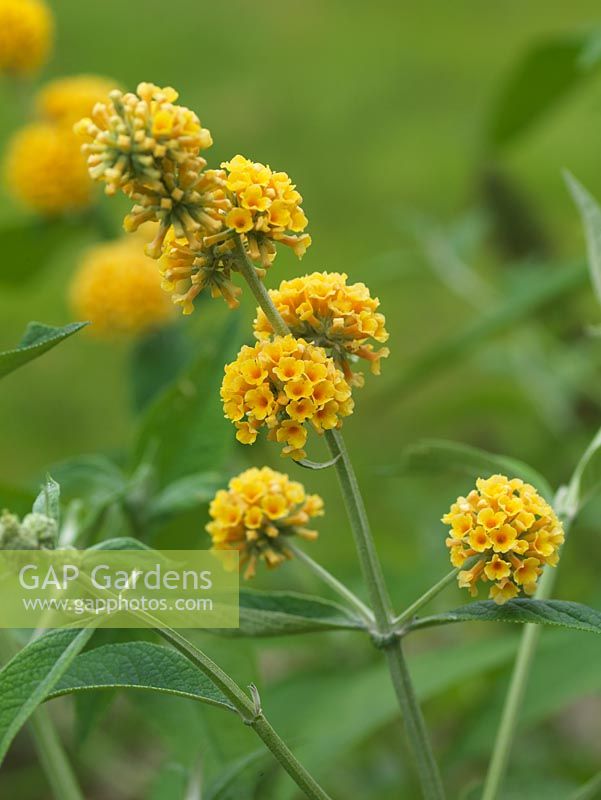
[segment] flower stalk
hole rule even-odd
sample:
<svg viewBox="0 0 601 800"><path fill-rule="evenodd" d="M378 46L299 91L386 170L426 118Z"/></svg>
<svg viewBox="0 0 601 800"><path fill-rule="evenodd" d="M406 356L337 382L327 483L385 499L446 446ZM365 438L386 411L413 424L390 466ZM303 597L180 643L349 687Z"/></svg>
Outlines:
<svg viewBox="0 0 601 800"><path fill-rule="evenodd" d="M385 649L391 678L403 716L412 754L416 764L423 795L426 800L443 800L444 790L425 724L407 667L401 645L394 631L392 607L384 579L380 561L375 547L363 501L349 455L341 435L338 430L327 430L325 437L333 458L352 530L361 567L372 605L375 622L375 642ZM241 239L237 235L235 245L238 269L246 281L276 334L283 336L289 334L290 330L275 307L246 252Z"/></svg>

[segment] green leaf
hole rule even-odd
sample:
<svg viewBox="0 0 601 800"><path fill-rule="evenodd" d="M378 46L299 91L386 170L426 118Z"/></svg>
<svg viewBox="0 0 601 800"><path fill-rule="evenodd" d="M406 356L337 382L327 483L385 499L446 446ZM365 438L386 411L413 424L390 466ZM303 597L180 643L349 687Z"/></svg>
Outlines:
<svg viewBox="0 0 601 800"><path fill-rule="evenodd" d="M99 689L135 689L160 692L197 700L207 704L233 710L232 706L225 696L213 685L209 679L176 650L144 641L135 641L104 645L81 654L72 663L60 680L47 694L48 698L85 691L93 691Z"/></svg>
<svg viewBox="0 0 601 800"><path fill-rule="evenodd" d="M580 214L586 240L589 271L594 290L598 300L601 305L601 209L595 199L567 169L564 173L564 178Z"/></svg>
<svg viewBox="0 0 601 800"><path fill-rule="evenodd" d="M12 740L36 708L54 688L75 658L94 633L94 629L71 630L73 629L53 631L35 639L17 654L0 672L0 764L4 758Z"/></svg>
<svg viewBox="0 0 601 800"><path fill-rule="evenodd" d="M60 519L60 485L48 474L46 479L38 495L33 504L32 512L43 514L52 519L58 524Z"/></svg>
<svg viewBox="0 0 601 800"><path fill-rule="evenodd" d="M148 800L186 800L186 794L190 776L188 770L182 765L169 760L161 769L147 796Z"/></svg>
<svg viewBox="0 0 601 800"><path fill-rule="evenodd" d="M421 471L431 475L454 471L467 476L472 479L500 472L510 477L518 477L533 485L547 500L552 501L554 494L546 479L533 468L521 461L508 456L490 453L479 448L446 440L425 439L407 448L403 453L402 470L408 472Z"/></svg>
<svg viewBox="0 0 601 800"><path fill-rule="evenodd" d="M281 636L330 630L357 630L365 628L365 623L351 612L338 604L324 599L286 591L268 592L246 589L241 589L240 594L240 628L221 631L227 636Z"/></svg>
<svg viewBox="0 0 601 800"><path fill-rule="evenodd" d="M528 598L518 598L501 605L488 601L470 603L452 611L436 615L415 619L409 626L410 630L452 623L474 621L506 622L523 624L531 623L569 628L585 632L601 633L601 612L579 603L554 600L540 600Z"/></svg>
<svg viewBox="0 0 601 800"><path fill-rule="evenodd" d="M152 403L142 421L135 448L135 463L140 464L152 453L151 460L156 468L162 483L171 482L189 474L219 469L234 440L231 424L224 419L219 392L225 364L232 358L236 348L237 315L230 315L226 324L220 334L205 342L200 355L188 369Z"/></svg>
<svg viewBox="0 0 601 800"><path fill-rule="evenodd" d="M80 330L88 324L87 322L78 322L69 324L63 327L55 327L36 322L30 322L21 341L16 349L0 353L0 379L51 349L64 340Z"/></svg>
<svg viewBox="0 0 601 800"><path fill-rule="evenodd" d="M389 383L386 390L389 397L397 399L400 392L405 392L429 378L453 366L494 338L512 329L522 321L531 321L538 310L551 303L586 285L588 279L587 266L581 262L557 268L547 268L546 272L541 271L537 278L511 293L507 293L503 301L492 307L489 311L460 330L450 334L411 363L398 379Z"/></svg>
<svg viewBox="0 0 601 800"><path fill-rule="evenodd" d="M170 484L152 498L147 510L149 519L154 520L163 518L195 509L200 505L211 500L217 490L224 483L221 475L215 472L203 472L184 477Z"/></svg>
<svg viewBox="0 0 601 800"><path fill-rule="evenodd" d="M491 145L497 148L508 144L538 121L598 68L601 54L598 48L591 46L598 42L599 36L596 31L592 36L588 34L564 35L544 41L531 48L510 75L493 111L488 126L488 139Z"/></svg>

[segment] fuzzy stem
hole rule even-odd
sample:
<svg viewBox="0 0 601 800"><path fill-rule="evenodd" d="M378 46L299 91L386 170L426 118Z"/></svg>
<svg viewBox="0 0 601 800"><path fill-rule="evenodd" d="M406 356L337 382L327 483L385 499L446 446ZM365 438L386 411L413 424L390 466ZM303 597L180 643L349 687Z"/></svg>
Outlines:
<svg viewBox="0 0 601 800"><path fill-rule="evenodd" d="M251 700L233 680L213 661L178 632L168 628L158 628L157 632L205 674L227 697L241 717L244 723L253 729L303 792L309 800L332 800L301 764L265 718L262 710L256 701Z"/></svg>
<svg viewBox="0 0 601 800"><path fill-rule="evenodd" d="M424 593L393 620L393 624L396 628L411 619L420 608L429 602L451 583L452 583L460 571L469 568L477 561L480 556L475 556L466 561L462 567L455 568L451 571Z"/></svg>
<svg viewBox="0 0 601 800"><path fill-rule="evenodd" d="M385 648L391 678L403 715L413 757L417 766L423 797L427 800L444 800L444 791L423 718L404 659L402 649L393 629L393 614L379 559L375 547L363 501L352 465L341 434L337 431L326 431L325 437L333 457L354 538L362 572L365 580L374 612L377 643ZM240 237L236 235L235 243L238 260L238 269L245 279L276 334L287 335L290 330L275 307L246 252Z"/></svg>
<svg viewBox="0 0 601 800"><path fill-rule="evenodd" d="M350 605L370 627L374 621L374 615L370 608L363 603L350 589L321 565L315 561L302 550L293 544L287 543L286 547L294 554L296 558L308 566L311 571Z"/></svg>
<svg viewBox="0 0 601 800"><path fill-rule="evenodd" d="M353 533L361 567L367 585L375 615L377 631L384 647L393 686L401 709L412 754L416 764L423 797L427 800L442 800L444 793L442 782L432 749L425 723L404 657L401 643L394 634L393 619L388 592L385 585L381 566L375 547L363 501L352 465L342 437L338 431L326 431L326 439L333 457L339 456L335 464L350 523Z"/></svg>
<svg viewBox="0 0 601 800"><path fill-rule="evenodd" d="M250 260L247 254L240 236L236 235L234 238L235 247L238 258L238 269L248 284L256 300L266 315L274 331L278 335L285 336L292 333L277 310L270 296L263 283L259 277L253 264Z"/></svg>

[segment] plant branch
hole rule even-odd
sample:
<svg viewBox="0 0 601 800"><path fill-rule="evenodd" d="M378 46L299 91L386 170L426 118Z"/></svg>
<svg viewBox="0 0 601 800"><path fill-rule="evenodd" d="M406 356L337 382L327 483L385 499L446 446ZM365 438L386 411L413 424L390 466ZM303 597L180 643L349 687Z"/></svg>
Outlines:
<svg viewBox="0 0 601 800"><path fill-rule="evenodd" d="M235 235L234 240L236 252L238 259L238 267L239 271L245 279L255 298L267 317L274 331L278 335L285 336L292 333L277 310L267 290L258 275L254 265L247 255L245 248L240 235Z"/></svg>
<svg viewBox="0 0 601 800"><path fill-rule="evenodd" d="M374 622L374 615L370 608L365 604L344 584L321 565L294 544L287 543L286 547L294 554L297 559L301 561L319 578L350 605L355 612L371 627Z"/></svg>
<svg viewBox="0 0 601 800"><path fill-rule="evenodd" d="M399 615L393 619L393 624L396 629L404 623L412 619L412 618L419 609L428 603L451 583L452 583L460 571L464 569L468 569L478 560L479 556L475 556L466 561L463 566L452 570L423 594Z"/></svg>

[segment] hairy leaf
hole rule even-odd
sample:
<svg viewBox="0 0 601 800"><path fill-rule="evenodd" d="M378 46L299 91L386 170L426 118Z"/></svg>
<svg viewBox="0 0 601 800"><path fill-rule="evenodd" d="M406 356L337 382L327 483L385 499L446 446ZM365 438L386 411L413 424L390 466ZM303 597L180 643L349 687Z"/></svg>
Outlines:
<svg viewBox="0 0 601 800"><path fill-rule="evenodd" d="M492 601L486 601L470 603L450 612L416 619L408 626L411 630L445 624L470 621L510 622L523 624L528 623L557 626L601 634L601 612L579 603L554 600L539 600L532 598L517 598L499 606Z"/></svg>
<svg viewBox="0 0 601 800"><path fill-rule="evenodd" d="M58 524L60 516L60 485L48 474L46 479L33 505L33 512L44 514L54 520Z"/></svg>
<svg viewBox="0 0 601 800"><path fill-rule="evenodd" d="M209 679L176 650L144 641L136 641L104 645L81 654L73 662L57 684L47 694L48 698L85 691L117 688L147 690L191 698L209 704L233 710L232 706L224 695L213 685Z"/></svg>
<svg viewBox="0 0 601 800"><path fill-rule="evenodd" d="M36 322L30 322L18 347L10 351L0 352L0 379L43 354L87 325L87 322L78 322L69 324L63 327L55 327Z"/></svg>
<svg viewBox="0 0 601 800"><path fill-rule="evenodd" d="M75 658L94 634L94 629L73 630L72 629L52 631L34 640L18 653L0 672L0 763L4 758L12 740L36 708L54 688Z"/></svg>

